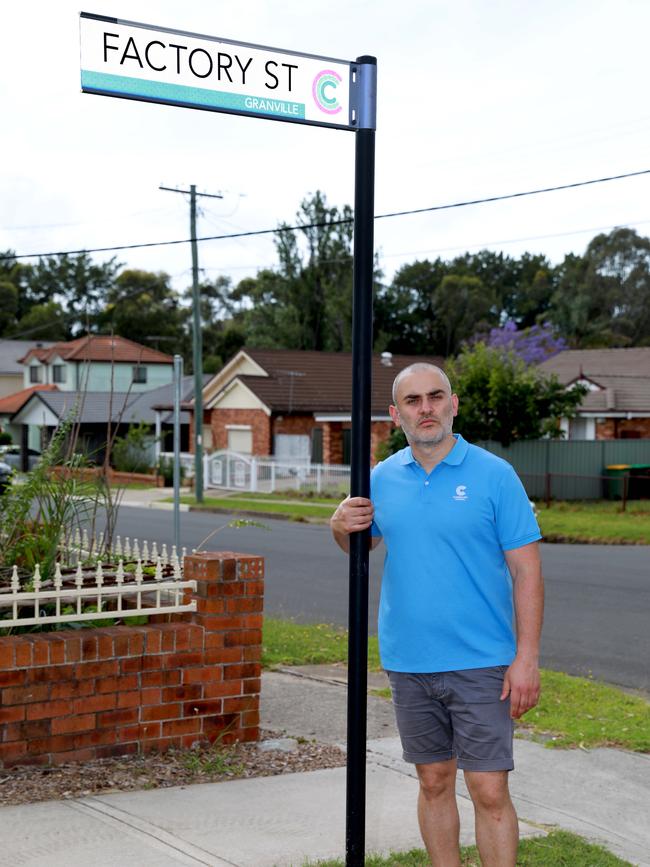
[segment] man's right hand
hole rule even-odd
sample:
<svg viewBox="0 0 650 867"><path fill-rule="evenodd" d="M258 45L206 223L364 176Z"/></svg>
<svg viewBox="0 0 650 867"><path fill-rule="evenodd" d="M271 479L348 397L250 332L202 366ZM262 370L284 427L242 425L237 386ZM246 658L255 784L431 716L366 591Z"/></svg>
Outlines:
<svg viewBox="0 0 650 867"><path fill-rule="evenodd" d="M339 504L330 521L330 526L335 540L344 551L349 551L349 534L365 530L371 526L374 516L374 508L372 503L369 499L361 497L348 497Z"/></svg>

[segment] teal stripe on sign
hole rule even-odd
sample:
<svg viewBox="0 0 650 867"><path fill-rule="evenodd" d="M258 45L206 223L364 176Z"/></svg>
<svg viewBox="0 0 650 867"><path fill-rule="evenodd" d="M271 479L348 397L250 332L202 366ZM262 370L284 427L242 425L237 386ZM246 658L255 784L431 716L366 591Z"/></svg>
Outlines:
<svg viewBox="0 0 650 867"><path fill-rule="evenodd" d="M226 110L250 114L262 114L290 119L305 119L305 105L301 103L243 94L237 94L135 78L91 71L81 70L81 87L108 93L125 95L150 99L162 102L178 102L220 110Z"/></svg>

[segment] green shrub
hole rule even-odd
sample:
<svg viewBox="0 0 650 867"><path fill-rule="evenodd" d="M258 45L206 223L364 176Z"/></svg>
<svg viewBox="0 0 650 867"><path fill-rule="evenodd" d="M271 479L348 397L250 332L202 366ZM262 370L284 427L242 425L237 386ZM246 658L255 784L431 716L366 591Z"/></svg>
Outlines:
<svg viewBox="0 0 650 867"><path fill-rule="evenodd" d="M120 472L145 473L152 469L152 460L151 439L152 435L151 426L143 422L136 425L131 425L126 435L115 439L112 451L112 462L115 469Z"/></svg>

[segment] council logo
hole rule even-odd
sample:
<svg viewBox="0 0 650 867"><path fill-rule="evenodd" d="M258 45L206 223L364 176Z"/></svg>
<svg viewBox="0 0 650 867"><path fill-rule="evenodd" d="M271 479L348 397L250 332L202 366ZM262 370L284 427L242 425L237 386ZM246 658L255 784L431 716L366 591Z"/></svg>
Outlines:
<svg viewBox="0 0 650 867"><path fill-rule="evenodd" d="M466 485L457 485L453 499L459 501L464 501L468 499L466 491L467 491Z"/></svg>
<svg viewBox="0 0 650 867"><path fill-rule="evenodd" d="M341 76L333 70L326 69L321 71L315 76L312 87L312 92L314 100L318 108L325 113L331 115L339 113L342 109L341 105L336 97L336 89L342 81Z"/></svg>

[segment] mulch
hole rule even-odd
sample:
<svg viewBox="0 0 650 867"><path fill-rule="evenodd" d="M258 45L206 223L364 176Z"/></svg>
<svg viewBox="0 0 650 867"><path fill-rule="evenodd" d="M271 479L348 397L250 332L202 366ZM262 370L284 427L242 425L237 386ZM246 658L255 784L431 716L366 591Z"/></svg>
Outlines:
<svg viewBox="0 0 650 867"><path fill-rule="evenodd" d="M293 750L289 752L277 749L261 750L257 743L243 743L225 747L201 745L185 750L172 750L162 753L92 760L84 763L49 766L20 766L0 770L0 805L7 806L25 804L48 800L71 799L124 791L144 790L309 771L344 766L346 761L346 752L335 746L298 739ZM281 737L278 733L262 730L260 741Z"/></svg>

